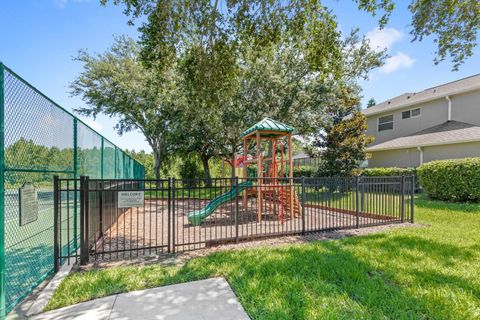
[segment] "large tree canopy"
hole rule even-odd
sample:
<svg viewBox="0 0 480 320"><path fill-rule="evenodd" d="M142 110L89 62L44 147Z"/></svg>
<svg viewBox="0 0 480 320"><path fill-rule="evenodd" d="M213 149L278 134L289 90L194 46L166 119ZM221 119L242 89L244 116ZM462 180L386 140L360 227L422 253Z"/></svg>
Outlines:
<svg viewBox="0 0 480 320"><path fill-rule="evenodd" d="M435 59L435 63L437 64L449 57L453 63L453 69L456 70L466 59L474 54L474 49L477 45L478 34L480 29L480 2L477 0L417 0L412 2L409 8L412 13L412 29L411 33L414 37L414 40L420 41L429 36L433 36L435 42L438 46Z"/></svg>
<svg viewBox="0 0 480 320"><path fill-rule="evenodd" d="M176 103L169 123L173 137L175 150L184 153L197 153L203 164L207 185L210 181L209 159L217 155L232 157L240 148L240 131L267 115L295 126L300 134L314 133L322 123L323 107L319 87L328 82L340 82L353 86L359 77L366 78L370 70L381 65L386 53L372 51L365 38L361 38L355 30L345 35L340 32L333 14L318 1L302 0L293 2L273 1L194 1L190 0L140 1L113 1L126 3L126 13L136 17L147 14L148 20L140 27L141 35L139 57L145 67L161 78L156 83L161 83L163 75L174 67L178 80L174 89L182 98L182 103ZM372 5L364 1L359 1L359 8L369 11L385 10L386 14L381 20L385 20L389 10L387 5Z"/></svg>
<svg viewBox="0 0 480 320"><path fill-rule="evenodd" d="M143 0L101 0L102 5L111 2L125 5L125 13L134 19L144 15L149 17L148 22L141 27L146 48L144 52L147 60L167 61L166 57L178 48L172 45L194 30L202 32L209 37L225 34L232 34L232 30L236 30L235 36L241 36L242 41L252 40L258 45L263 45L279 38L280 34L287 32L293 36L302 35L301 29L318 30L316 37L328 38L334 24L321 24L334 16L324 5L324 1L318 0L314 1L304 0L297 1L265 0L230 0L226 1L216 0ZM408 7L412 15L411 26L412 41L421 41L426 37L432 37L437 46L434 62L438 63L448 58L452 61L454 71L469 57L473 55L477 42L480 25L480 2L476 0L412 0ZM408 5L406 1L384 0L353 0L360 10L368 12L378 18L380 28L388 23L390 16L396 6ZM320 55L320 63L326 55Z"/></svg>
<svg viewBox="0 0 480 320"><path fill-rule="evenodd" d="M375 53L356 29L345 35L339 30L335 14L320 0L301 0L293 1L269 0L110 0L116 4L123 4L133 23L138 17L147 17L139 28L141 35L139 44L124 40L118 41L107 54L97 56L81 53L79 58L85 65L85 70L72 85L74 94L82 95L90 106L79 111L94 116L100 112L120 117L117 129L121 132L137 128L144 133L156 156L156 170L159 177L161 162L167 149L184 154L196 153L202 161L207 185L210 181L209 159L216 156L232 157L240 147L239 135L242 129L267 116L292 124L300 134L314 135L314 145L323 149L325 155L338 165L332 174L344 174L365 157L364 148L368 141L361 130L365 125L365 121L358 112L359 91L356 83L359 78L366 78L372 69L381 65L386 57L385 51ZM443 61L449 55L456 69L469 56L473 54L478 31L479 7L477 1L437 0L413 0L409 7L412 13L412 39L421 41L426 36L434 36L439 47L435 62ZM387 24L396 2L392 0L352 0L360 9L377 17L381 28ZM100 0L105 5L109 0Z"/></svg>
<svg viewBox="0 0 480 320"><path fill-rule="evenodd" d="M156 160L155 171L156 177L160 178L160 168L169 147L170 138L168 136L171 129L170 114L181 101L181 97L177 94L175 68L171 67L168 71L159 74L145 68L139 60L139 45L131 39L124 37L118 37L113 45L105 54L92 55L85 51L81 51L76 59L84 64L84 70L71 84L71 93L80 96L89 106L75 110L80 113L89 116L95 116L102 113L119 119L116 128L119 134L137 129L142 132L153 151Z"/></svg>

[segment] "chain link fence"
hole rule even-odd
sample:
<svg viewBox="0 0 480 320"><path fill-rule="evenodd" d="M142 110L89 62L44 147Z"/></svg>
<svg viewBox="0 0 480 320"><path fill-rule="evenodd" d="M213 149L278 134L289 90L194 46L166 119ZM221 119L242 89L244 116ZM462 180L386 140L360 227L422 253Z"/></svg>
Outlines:
<svg viewBox="0 0 480 320"><path fill-rule="evenodd" d="M75 179L83 175L103 179L115 179L119 178L138 179L144 178L144 167L126 154L112 143L54 102L7 67L0 63L0 211L0 309L0 317L4 316L35 287L53 271L54 262L53 255L54 246L53 223L53 175ZM67 246L61 250L77 251L79 244L79 195L74 191L65 202L68 210L67 231L64 235ZM75 191L78 186L71 186Z"/></svg>

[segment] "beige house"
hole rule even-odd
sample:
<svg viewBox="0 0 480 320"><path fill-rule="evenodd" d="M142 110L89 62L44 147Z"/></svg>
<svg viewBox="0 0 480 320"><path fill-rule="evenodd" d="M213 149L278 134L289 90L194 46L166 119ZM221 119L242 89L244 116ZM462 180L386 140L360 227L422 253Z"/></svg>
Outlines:
<svg viewBox="0 0 480 320"><path fill-rule="evenodd" d="M376 105L363 111L367 118L368 124L367 134L374 136L375 140L367 150L372 156L368 161L368 167L416 167L423 163L434 160L473 157L480 157L480 74L414 93L406 93L394 98Z"/></svg>

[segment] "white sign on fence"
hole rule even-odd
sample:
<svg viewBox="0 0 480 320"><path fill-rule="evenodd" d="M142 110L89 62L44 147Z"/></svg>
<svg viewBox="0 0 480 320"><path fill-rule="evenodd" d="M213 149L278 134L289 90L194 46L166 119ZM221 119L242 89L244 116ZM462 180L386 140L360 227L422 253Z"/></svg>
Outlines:
<svg viewBox="0 0 480 320"><path fill-rule="evenodd" d="M38 197L36 188L30 183L25 183L19 190L19 210L20 226L23 226L34 221L38 220Z"/></svg>
<svg viewBox="0 0 480 320"><path fill-rule="evenodd" d="M119 191L118 194L118 208L143 207L144 205L144 191Z"/></svg>

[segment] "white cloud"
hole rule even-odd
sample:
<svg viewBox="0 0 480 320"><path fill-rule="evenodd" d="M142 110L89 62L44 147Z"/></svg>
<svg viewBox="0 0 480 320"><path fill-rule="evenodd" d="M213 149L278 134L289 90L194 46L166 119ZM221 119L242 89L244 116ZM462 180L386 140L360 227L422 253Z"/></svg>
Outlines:
<svg viewBox="0 0 480 320"><path fill-rule="evenodd" d="M379 52L385 49L390 49L393 44L403 39L404 33L394 28L386 28L382 29L376 28L367 33L366 36L370 43L371 48L376 51Z"/></svg>
<svg viewBox="0 0 480 320"><path fill-rule="evenodd" d="M387 74L394 72L398 70L411 67L415 62L416 60L412 58L408 55L404 53L400 52L398 52L398 53L388 58L385 63L380 69L380 72Z"/></svg>
<svg viewBox="0 0 480 320"><path fill-rule="evenodd" d="M92 119L88 118L83 118L82 121L96 131L99 132L103 131L103 126L98 122Z"/></svg>

